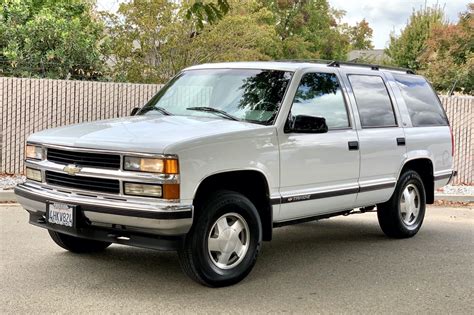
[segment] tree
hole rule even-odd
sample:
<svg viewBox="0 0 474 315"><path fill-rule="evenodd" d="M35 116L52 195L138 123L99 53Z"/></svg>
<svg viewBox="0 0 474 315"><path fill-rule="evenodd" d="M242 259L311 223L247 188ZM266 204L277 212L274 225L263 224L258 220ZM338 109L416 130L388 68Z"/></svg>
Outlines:
<svg viewBox="0 0 474 315"><path fill-rule="evenodd" d="M110 40L110 58L113 64L112 73L114 80L131 82L154 83L160 83L165 81L173 75L174 71L168 70L162 55L165 47L176 41L177 35L184 44L190 38L184 38L186 24L180 22L181 16L177 16L174 12L179 9L177 4L167 0L148 1L144 0L134 0L120 4L117 14L103 13L105 19ZM192 27L189 25L189 33Z"/></svg>
<svg viewBox="0 0 474 315"><path fill-rule="evenodd" d="M280 39L283 53L281 57L287 59L306 59L311 58L334 59L344 60L350 48L351 40L358 41L357 45L366 47L370 45L371 30L367 22L351 28L346 24L341 24L340 21L346 12L332 9L327 0L260 0L261 4L273 13L273 22ZM368 39L369 44L365 44ZM350 32L346 31L350 28Z"/></svg>
<svg viewBox="0 0 474 315"><path fill-rule="evenodd" d="M192 2L174 2L166 0L157 0L152 2L145 0L134 0L127 3L121 3L117 15L105 14L111 41L111 57L114 61L113 72L115 79L131 82L164 83L182 69L191 65L209 62L247 60L266 60L279 53L274 27L270 23L270 11L257 6L254 0L229 0L230 9L226 15L211 24L203 23L203 28L196 28L194 19L187 19L187 13Z"/></svg>
<svg viewBox="0 0 474 315"><path fill-rule="evenodd" d="M419 59L421 55L426 49L426 42L433 28L441 26L445 23L443 10L437 5L433 7L425 7L419 10L414 10L409 19L406 26L401 32L400 36L396 36L392 33L390 36L390 41L389 46L386 50L387 55L391 58L394 64L403 67L409 68L413 70L419 70L421 65Z"/></svg>
<svg viewBox="0 0 474 315"><path fill-rule="evenodd" d="M213 24L222 19L225 14L227 14L230 9L230 6L228 0L218 0L215 2L207 2L200 0L194 0L192 4L188 8L186 11L186 18L194 21L199 29L202 29L204 26L204 22L211 24Z"/></svg>
<svg viewBox="0 0 474 315"><path fill-rule="evenodd" d="M430 79L437 90L449 91L456 82L455 89L467 94L474 94L474 22L473 17L474 3L470 3L466 12L461 13L457 24L439 25L433 28L426 42L426 49L420 57L420 62L423 66L420 72L425 75Z"/></svg>
<svg viewBox="0 0 474 315"><path fill-rule="evenodd" d="M105 64L102 59L103 29L103 23L93 14L93 5L90 1L72 0L3 0L0 9L0 74L11 76L29 76L68 79L97 79L102 78Z"/></svg>
<svg viewBox="0 0 474 315"><path fill-rule="evenodd" d="M111 45L110 58L114 64L112 72L115 80L135 82L163 83L182 69L191 65L209 62L309 58L345 59L350 46L351 36L345 32L340 20L345 12L331 9L327 0L225 0L228 9L225 14L215 15L211 22L209 18L212 14L205 11L190 17L190 10L196 13L196 3L201 7L210 3L218 7L219 1L206 1L132 0L120 5L117 14L104 14ZM361 44L366 44L370 28L366 22L351 28Z"/></svg>
<svg viewBox="0 0 474 315"><path fill-rule="evenodd" d="M211 62L261 60L269 60L281 54L281 48L278 41L277 34L274 27L271 23L271 12L264 8L259 7L254 0L231 0L232 9L218 22L204 29L195 39L195 43L192 53L201 57L194 59L194 63Z"/></svg>
<svg viewBox="0 0 474 315"><path fill-rule="evenodd" d="M374 47L372 43L372 39L373 31L368 22L364 19L359 22L354 26L348 28L348 35L350 39L350 44L352 49L362 50L373 49Z"/></svg>

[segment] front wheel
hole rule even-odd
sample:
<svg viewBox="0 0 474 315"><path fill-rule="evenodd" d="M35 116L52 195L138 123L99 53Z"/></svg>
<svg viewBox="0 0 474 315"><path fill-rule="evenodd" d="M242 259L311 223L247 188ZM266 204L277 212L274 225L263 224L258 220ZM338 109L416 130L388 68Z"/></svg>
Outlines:
<svg viewBox="0 0 474 315"><path fill-rule="evenodd" d="M390 200L377 206L377 213L380 227L387 236L397 238L406 238L414 236L420 229L424 220L426 204L425 190L422 180L416 171L408 170L401 175L396 187L395 191Z"/></svg>
<svg viewBox="0 0 474 315"><path fill-rule="evenodd" d="M194 280L202 284L213 287L219 287L231 285L240 281L248 275L255 264L262 240L262 231L260 218L256 208L248 198L241 194L229 191L220 191L212 196L196 217L195 222L178 253L181 265L185 273Z"/></svg>

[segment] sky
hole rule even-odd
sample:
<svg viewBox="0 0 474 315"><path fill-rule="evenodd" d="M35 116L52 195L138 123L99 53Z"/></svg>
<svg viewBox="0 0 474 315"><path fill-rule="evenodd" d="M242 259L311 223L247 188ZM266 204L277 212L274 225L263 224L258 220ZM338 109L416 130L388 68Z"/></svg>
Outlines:
<svg viewBox="0 0 474 315"><path fill-rule="evenodd" d="M437 3L444 7L447 18L451 22L456 22L458 19L458 13L466 10L469 0L436 0L329 0L330 5L335 8L345 10L346 14L342 21L353 25L364 18L368 21L373 30L373 43L376 49L381 49L386 47L388 43L390 33L394 30L397 35L402 27L403 28L412 12L413 8L419 8L425 5L425 1L428 7ZM97 0L99 10L115 11L118 7L119 3L125 0Z"/></svg>
<svg viewBox="0 0 474 315"><path fill-rule="evenodd" d="M353 25L364 18L368 21L373 30L373 43L376 49L386 48L389 40L389 35L393 30L397 35L405 25L414 8L417 9L425 5L425 0L333 0L329 0L330 5L335 8L345 10L346 15L343 21ZM426 0L427 5L431 6L437 3L443 7L448 20L455 23L458 19L458 13L466 10L469 0L445 0L447 1Z"/></svg>

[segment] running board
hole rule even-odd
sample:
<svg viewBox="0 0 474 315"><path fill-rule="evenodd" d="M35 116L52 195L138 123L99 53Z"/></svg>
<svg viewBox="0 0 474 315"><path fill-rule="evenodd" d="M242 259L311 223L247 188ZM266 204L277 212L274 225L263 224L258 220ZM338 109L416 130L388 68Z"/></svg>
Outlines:
<svg viewBox="0 0 474 315"><path fill-rule="evenodd" d="M376 211L374 206L369 206L371 207L366 207L360 208L357 210L353 210L355 209L341 211L334 213L327 214L308 217L297 219L286 221L278 222L274 222L273 225L274 228L297 224L326 219L337 216L342 216L340 215L347 216L353 214L360 214L368 212Z"/></svg>

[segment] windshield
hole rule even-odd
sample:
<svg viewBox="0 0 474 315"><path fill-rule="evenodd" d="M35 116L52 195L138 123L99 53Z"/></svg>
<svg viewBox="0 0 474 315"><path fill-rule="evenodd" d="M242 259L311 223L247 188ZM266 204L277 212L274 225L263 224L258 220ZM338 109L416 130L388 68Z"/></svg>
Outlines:
<svg viewBox="0 0 474 315"><path fill-rule="evenodd" d="M174 78L157 93L143 108L137 115L163 115L163 110L172 115L201 116L212 116L226 118L232 117L239 120L265 124L272 124L278 112L281 103L292 76L291 72L271 70L239 69L206 69L202 70L191 70L183 72Z"/></svg>

